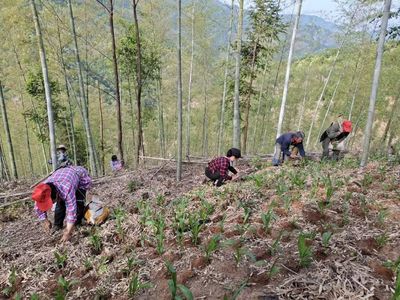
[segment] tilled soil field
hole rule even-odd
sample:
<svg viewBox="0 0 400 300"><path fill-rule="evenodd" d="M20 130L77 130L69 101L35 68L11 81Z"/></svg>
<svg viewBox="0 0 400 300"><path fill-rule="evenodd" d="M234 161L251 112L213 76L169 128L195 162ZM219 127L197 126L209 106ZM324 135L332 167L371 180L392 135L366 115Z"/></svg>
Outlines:
<svg viewBox="0 0 400 300"><path fill-rule="evenodd" d="M0 223L0 298L49 299L171 299L174 292L183 298L204 299L391 299L396 289L395 282L400 253L400 205L398 167L382 162L372 162L363 170L357 169L357 161L348 159L337 164L312 162L278 168L258 166L258 171L243 163L238 169L254 170L251 174L217 189L204 181L202 165L184 166L182 182L175 182L175 171L172 166L150 168L139 171L122 173L96 181L92 190L114 211L103 225L97 227L83 226L78 228L70 242L60 244L61 232L45 233L34 215L31 202L2 209ZM172 280L176 274L176 283Z"/></svg>

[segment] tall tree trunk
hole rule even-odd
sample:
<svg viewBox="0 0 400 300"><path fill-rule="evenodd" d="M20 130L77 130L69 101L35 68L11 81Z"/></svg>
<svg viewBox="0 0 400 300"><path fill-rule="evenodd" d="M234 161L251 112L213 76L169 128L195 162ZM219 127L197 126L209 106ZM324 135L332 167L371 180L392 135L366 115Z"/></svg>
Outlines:
<svg viewBox="0 0 400 300"><path fill-rule="evenodd" d="M48 71L45 51L43 41L41 29L38 15L35 3L35 0L30 0L34 19L36 33L38 40L39 50L42 69L43 77L47 107L48 120L50 145L53 172L56 168L57 162L56 154L55 135L55 130L53 113L52 106L51 96L51 92L48 75Z"/></svg>
<svg viewBox="0 0 400 300"><path fill-rule="evenodd" d="M81 103L83 117L83 121L85 129L88 148L89 159L91 172L95 176L97 176L97 169L95 155L95 150L88 113L89 115L88 103L85 96L85 91L83 77L81 59L80 61L79 49L78 45L74 19L72 5L71 0L68 0L70 19L74 43L74 48L78 70L78 74L79 88Z"/></svg>
<svg viewBox="0 0 400 300"><path fill-rule="evenodd" d="M176 175L177 181L181 181L182 165L182 73L181 56L182 58L181 50L182 46L181 35L182 31L181 24L181 0L177 0L178 18L178 34L177 47L178 81L178 89L177 106L178 120L177 147L178 145L177 154L177 171Z"/></svg>
<svg viewBox="0 0 400 300"><path fill-rule="evenodd" d="M21 75L23 79L24 84L26 85L26 78L18 53L14 44L13 45L13 49L17 63L21 73ZM40 141L41 145L42 152L43 156L43 164L45 167L46 174L47 173L49 173L48 160L46 154L46 150L42 141ZM42 136L42 130L40 126L39 126L37 122L35 122L36 127L40 135ZM36 107L34 102L30 98L32 107L35 113L37 113Z"/></svg>
<svg viewBox="0 0 400 300"><path fill-rule="evenodd" d="M133 149L136 149L136 145L135 140L136 139L135 132L135 116L134 105L133 101L134 101L132 96L131 85L129 75L128 78L128 91L130 107L131 115L131 119L132 141ZM135 164L136 162L136 156L135 158Z"/></svg>
<svg viewBox="0 0 400 300"><path fill-rule="evenodd" d="M101 158L100 158L102 175L104 176L105 174L105 162L104 143L104 126L103 115L102 102L100 86L99 82L97 80L98 92L99 107L100 119L100 144L101 154Z"/></svg>
<svg viewBox="0 0 400 300"><path fill-rule="evenodd" d="M269 103L268 109L264 109L261 128L262 136L261 149L265 148L268 126L267 122L265 121L267 113L270 113L273 106L275 102L274 97L274 96L277 92L278 82L280 70L282 66L284 56L286 48L286 43L283 43L281 50L280 57L278 65L276 72L274 81L271 94L272 95L270 100ZM292 15L291 13L291 18L289 23L292 23L294 13L294 9ZM270 118L269 117L270 121L273 121L274 117ZM275 125L271 123L271 128Z"/></svg>
<svg viewBox="0 0 400 300"><path fill-rule="evenodd" d="M297 129L299 131L301 127L304 116L306 101L308 97L308 93L309 79L310 72L313 61L311 61L307 69L306 77L305 81L304 92L303 100L301 105L299 115L300 115L298 124Z"/></svg>
<svg viewBox="0 0 400 300"><path fill-rule="evenodd" d="M223 94L222 97L220 113L220 118L218 134L217 149L217 153L220 154L221 152L221 147L223 143L224 126L225 108L226 104L226 100L228 77L230 52L232 35L233 18L234 12L234 0L232 0L231 3L231 10L229 28L228 37L228 41L226 51L225 65L224 80Z"/></svg>
<svg viewBox="0 0 400 300"><path fill-rule="evenodd" d="M189 76L188 93L187 106L186 127L186 157L189 161L190 153L190 119L191 121L190 115L191 111L190 104L191 106L192 88L193 71L194 53L194 34L195 12L195 1L192 1L192 6L191 39L191 56L190 65Z"/></svg>
<svg viewBox="0 0 400 300"><path fill-rule="evenodd" d="M384 5L383 17L382 18L381 30L378 43L375 67L372 86L371 90L370 101L368 112L368 116L367 123L365 129L364 135L363 150L360 166L363 167L367 164L369 153L370 142L375 110L375 106L379 83L380 74L385 41L386 34L391 5L392 0L385 0Z"/></svg>
<svg viewBox="0 0 400 300"><path fill-rule="evenodd" d="M252 150L254 154L257 154L256 144L258 128L259 128L258 123L260 117L261 111L263 104L262 98L264 94L264 89L266 77L267 69L268 69L268 65L266 64L264 68L262 76L262 80L258 98L257 112L256 113L255 120L255 124L253 132L252 145Z"/></svg>
<svg viewBox="0 0 400 300"><path fill-rule="evenodd" d="M86 99L86 105L85 107L89 108L89 76L88 47L88 39L89 41L88 34L89 31L87 25L89 22L87 16L87 5L88 1L84 1L84 18L85 30L84 28L85 34L85 63L86 61L85 70L85 75L86 95L85 93ZM90 121L90 112L88 108L88 118ZM95 151L95 160L97 163L96 154L97 152Z"/></svg>
<svg viewBox="0 0 400 300"><path fill-rule="evenodd" d="M162 94L162 81L161 72L160 70L160 74L157 86L158 86L158 116L159 130L160 150L160 155L164 158L166 157L165 140L164 120L163 111Z"/></svg>
<svg viewBox="0 0 400 300"><path fill-rule="evenodd" d="M66 114L64 117L64 121L66 130L67 132L68 144L71 145L72 145L72 139L70 129L70 123L68 122L69 116Z"/></svg>
<svg viewBox="0 0 400 300"><path fill-rule="evenodd" d="M111 32L112 49L113 65L115 85L116 104L117 118L117 122L118 134L117 132L118 140L118 149L119 155L121 160L124 160L123 146L122 143L123 140L122 127L121 106L120 95L119 78L118 65L116 53L116 45L114 27L114 22L113 18L114 14L113 0L109 0L109 4L110 8L109 12L110 34Z"/></svg>
<svg viewBox="0 0 400 300"><path fill-rule="evenodd" d="M262 103L262 98L264 94L264 88L267 70L268 68L268 64L266 63L264 67L263 73L262 76L262 81L259 94L258 101L258 105L256 114L255 119L255 124L259 124L258 121L261 113ZM257 154L258 152L256 148L256 142L257 138L258 126L254 126L253 137L252 148L254 153ZM284 47L283 45L279 64L278 71L279 72L280 65L282 61L283 57L283 51ZM277 4L279 8L280 7L280 3L281 1L279 0ZM269 42L272 42L272 38L270 38ZM264 122L264 118L265 114L263 117ZM264 124L261 126L265 126ZM263 130L260 131L263 132Z"/></svg>
<svg viewBox="0 0 400 300"><path fill-rule="evenodd" d="M1 141L1 136L0 139L0 173L1 179L3 179L7 181L10 180L9 173L7 167L6 161L5 161L3 149Z"/></svg>
<svg viewBox="0 0 400 300"><path fill-rule="evenodd" d="M395 99L395 101L390 110L390 116L387 123L385 127L384 133L382 137L382 144L384 144L386 140L387 136L389 132L390 127L392 123L392 121L397 110L398 105L399 101L400 94L399 93Z"/></svg>
<svg viewBox="0 0 400 300"><path fill-rule="evenodd" d="M239 0L239 8L238 29L236 45L236 53L235 76L234 99L234 105L233 128L233 147L240 148L240 89L240 75L241 53L242 38L243 26L243 18L244 4L244 0Z"/></svg>
<svg viewBox="0 0 400 300"><path fill-rule="evenodd" d="M335 97L339 86L343 75L343 73L342 73L335 87L334 91L330 100L324 117L319 129L318 134L315 141L314 148L317 145L320 139L321 134L328 115L330 111L331 107L334 103L334 99Z"/></svg>
<svg viewBox="0 0 400 300"><path fill-rule="evenodd" d="M285 109L288 91L289 82L290 76L291 63L293 54L295 41L299 22L301 14L302 0L296 0L297 10L291 41L288 58L287 68L286 70L285 81L282 99L279 117L277 128L277 138L281 135L284 117L285 113Z"/></svg>
<svg viewBox="0 0 400 300"><path fill-rule="evenodd" d="M140 152L142 152L143 157L144 155L143 130L142 125L141 100L142 88L142 62L141 47L141 43L139 27L137 13L137 7L139 0L133 0L133 10L135 27L136 37L136 49L137 53L136 62L136 77L137 85L136 89L137 103L137 132L138 136L137 141L137 147L136 164L139 165L139 160Z"/></svg>
<svg viewBox="0 0 400 300"><path fill-rule="evenodd" d="M255 63L257 56L257 51L258 39L256 39L253 49L253 54L251 64L250 80L249 85L249 94L247 95L245 103L246 103L245 112L245 123L243 132L242 151L245 155L247 152L247 142L249 123L249 119L251 103L251 93L253 82L254 77Z"/></svg>
<svg viewBox="0 0 400 300"><path fill-rule="evenodd" d="M271 93L270 99L268 102L268 93L264 93L267 95L266 101L266 105L265 103L262 114L261 129L261 137L262 135L261 144L261 149L264 149L266 145L267 135L267 131L269 127L267 123L269 122L266 119L267 114L270 113L274 103L274 96L276 92L278 81L280 69L282 65L283 57L285 46L283 46L281 51L280 60L278 64L278 67L275 76L274 82ZM267 106L267 103L269 103L269 106Z"/></svg>
<svg viewBox="0 0 400 300"><path fill-rule="evenodd" d="M314 111L309 131L308 132L306 143L306 148L308 147L310 140L314 124L319 114L319 110L323 97L324 97L327 86L330 81L331 76L334 69L336 65L337 60L346 40L346 38L351 30L352 26L351 25L358 10L358 6L362 4L358 4L352 15L350 20L350 24L345 34L337 52L325 82L321 93Z"/></svg>
<svg viewBox="0 0 400 300"><path fill-rule="evenodd" d="M20 86L20 92L21 102L23 113L24 124L25 130L25 135L27 147L29 164L29 168L32 176L33 174L34 176L34 171L32 155L31 145L28 127L28 123L27 118L25 114L25 103L22 92L22 88Z"/></svg>
<svg viewBox="0 0 400 300"><path fill-rule="evenodd" d="M354 105L358 90L361 79L361 73L360 75L357 80L357 81L352 97L352 99L350 107L348 119L351 120L352 118L352 114L354 106Z"/></svg>
<svg viewBox="0 0 400 300"><path fill-rule="evenodd" d="M2 115L3 123L5 132L6 132L7 143L9 148L9 152L11 167L12 174L14 179L18 179L17 168L16 169L15 156L9 126L8 118L7 113L4 96L3 92L3 88L0 80L0 107Z"/></svg>
<svg viewBox="0 0 400 300"><path fill-rule="evenodd" d="M318 115L320 106L325 93L327 87L334 69L336 65L336 63L342 48L344 44L344 40L343 39L342 43L337 52L331 67L326 80L325 81L324 85L316 105L313 115L310 127L308 133L306 144L306 149L308 146L310 141L311 135L311 133Z"/></svg>
<svg viewBox="0 0 400 300"><path fill-rule="evenodd" d="M204 96L203 94L204 99L204 103L203 122L203 139L202 156L207 158L208 154L208 115L207 108L208 104L207 93L208 93L207 88L207 83L206 74L208 74L207 69L203 76L204 88Z"/></svg>
<svg viewBox="0 0 400 300"><path fill-rule="evenodd" d="M363 117L365 112L366 112L366 109L362 109L364 108L362 106L359 111L359 113L357 119L355 123L354 128L347 139L348 139L348 149L351 149L353 146L356 139L355 138L359 128L359 124Z"/></svg>
<svg viewBox="0 0 400 300"><path fill-rule="evenodd" d="M65 87L68 104L69 116L69 121L71 128L71 143L73 151L73 159L76 165L77 161L77 153L75 135L75 130L73 118L74 118L71 101L70 89L69 88L65 63L63 55L63 49L61 41L61 35L59 25L57 22L57 27L59 46L59 53L60 51L59 58L64 78Z"/></svg>

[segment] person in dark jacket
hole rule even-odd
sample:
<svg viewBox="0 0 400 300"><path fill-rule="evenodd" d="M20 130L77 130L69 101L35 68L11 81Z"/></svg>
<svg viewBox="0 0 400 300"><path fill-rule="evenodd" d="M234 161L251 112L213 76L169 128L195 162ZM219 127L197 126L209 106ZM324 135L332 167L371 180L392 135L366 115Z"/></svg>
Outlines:
<svg viewBox="0 0 400 300"><path fill-rule="evenodd" d="M236 148L230 148L225 156L215 158L209 162L207 167L205 169L205 173L206 177L213 181L214 186L221 186L224 182L228 180L232 180L232 177L227 173L231 172L237 176L238 171L232 166L232 163L241 157L241 151Z"/></svg>
<svg viewBox="0 0 400 300"><path fill-rule="evenodd" d="M330 125L324 132L320 137L320 141L322 144L323 151L322 155L322 159L329 159L329 146L332 145L333 155L331 159L338 160L340 156L340 153L342 150L339 144L344 141L351 132L352 128L352 122L347 120L343 121L342 119L342 115L339 115L337 120Z"/></svg>
<svg viewBox="0 0 400 300"><path fill-rule="evenodd" d="M283 134L277 138L275 146L275 150L274 157L271 163L275 166L279 165L288 158L294 158L290 150L290 146L293 146L298 149L301 157L305 157L305 153L303 145L304 133L304 132L300 131L296 132L290 132ZM282 159L280 158L282 154Z"/></svg>

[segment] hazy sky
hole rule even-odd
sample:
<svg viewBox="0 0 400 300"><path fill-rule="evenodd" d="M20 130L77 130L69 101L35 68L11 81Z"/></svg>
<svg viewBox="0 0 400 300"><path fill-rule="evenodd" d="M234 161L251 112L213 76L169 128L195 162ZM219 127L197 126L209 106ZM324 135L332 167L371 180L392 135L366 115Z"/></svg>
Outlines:
<svg viewBox="0 0 400 300"><path fill-rule="evenodd" d="M340 11L338 6L334 0L303 0L302 9L302 14L315 15L322 17L327 20L334 21L337 17ZM284 7L289 7L283 10L283 14L291 14L294 10L294 6L295 0L280 0ZM392 5L391 12L396 11L400 6L400 0L392 0ZM253 0L244 0L247 8L252 1ZM231 4L231 0L221 0L229 5ZM382 1L382 9L383 7L383 0ZM239 1L235 1L236 4Z"/></svg>
<svg viewBox="0 0 400 300"><path fill-rule="evenodd" d="M307 0L303 1L302 11L306 14L315 14L319 15L324 14L334 14L337 9L337 5L335 4L333 0Z"/></svg>
<svg viewBox="0 0 400 300"><path fill-rule="evenodd" d="M337 7L333 0L303 0L302 11L305 14L309 14L321 16L331 15L335 13ZM294 5L291 5L291 7L285 10L284 9L284 13L291 13L293 9ZM287 0L282 2L290 3L294 3L294 0ZM229 4L232 2L229 0L223 0L225 3ZM245 5L251 2L251 0L245 0Z"/></svg>

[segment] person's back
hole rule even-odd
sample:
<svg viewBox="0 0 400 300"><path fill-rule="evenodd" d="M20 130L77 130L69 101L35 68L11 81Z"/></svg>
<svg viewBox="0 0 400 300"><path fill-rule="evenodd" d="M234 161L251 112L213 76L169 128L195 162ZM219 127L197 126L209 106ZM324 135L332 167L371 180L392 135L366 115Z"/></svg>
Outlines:
<svg viewBox="0 0 400 300"><path fill-rule="evenodd" d="M85 168L78 166L66 166L55 171L44 181L35 187L32 194L32 198L35 202L34 209L40 221L44 221L44 226L49 231L52 225L47 218L47 211L56 203L54 214L54 227L57 229L63 229L64 220L66 217L67 225L63 235L62 241L66 241L71 237L74 226L80 224L84 215L86 192L91 186L92 180L88 172Z"/></svg>
<svg viewBox="0 0 400 300"><path fill-rule="evenodd" d="M124 165L122 161L118 159L116 155L112 155L110 165L113 172L119 171L123 169L123 165Z"/></svg>
<svg viewBox="0 0 400 300"><path fill-rule="evenodd" d="M230 164L232 163L241 157L241 151L236 148L232 148L228 150L227 155L215 158L209 162L205 170L205 175L213 182L215 186L221 186L224 182L228 180L232 180L232 177L228 173L229 170L235 175L239 172Z"/></svg>
<svg viewBox="0 0 400 300"><path fill-rule="evenodd" d="M331 144L332 146L334 155L334 159L338 160L340 156L340 151L344 151L344 145L342 146L343 142L352 131L352 125L351 121L347 120L343 120L341 115L339 115L336 121L332 122L330 126L324 131L320 138L320 142L322 143L323 152L322 155L322 159L329 158L329 148Z"/></svg>
<svg viewBox="0 0 400 300"><path fill-rule="evenodd" d="M274 157L271 163L275 166L279 166L287 158L292 157L292 154L290 150L291 145L297 148L299 153L300 153L301 157L305 157L305 151L302 143L304 138L304 132L300 131L295 132L288 132L279 136L276 140ZM282 160L281 158L282 155Z"/></svg>

